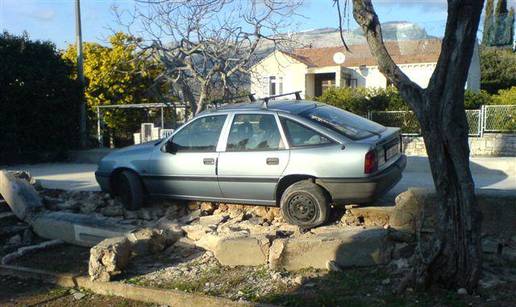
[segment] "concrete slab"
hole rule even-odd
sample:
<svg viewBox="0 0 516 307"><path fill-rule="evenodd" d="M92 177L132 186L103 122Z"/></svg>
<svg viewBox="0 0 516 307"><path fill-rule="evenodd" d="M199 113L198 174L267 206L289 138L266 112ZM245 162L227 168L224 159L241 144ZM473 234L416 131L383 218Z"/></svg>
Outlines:
<svg viewBox="0 0 516 307"><path fill-rule="evenodd" d="M59 239L71 244L79 245L89 247L94 246L105 239L114 237L125 236L137 228L133 226L116 225L107 218L99 218L92 216L81 214L77 214L62 212L51 212L39 216L35 220L32 225L34 232L40 236L47 239Z"/></svg>
<svg viewBox="0 0 516 307"><path fill-rule="evenodd" d="M269 263L272 268L277 269L285 269L290 271L294 271L307 268L326 269L329 261L335 262L341 268L350 267L373 266L379 264L384 264L391 260L390 254L393 243L387 240L387 230L371 228L369 229L347 230L343 230L315 235L307 235L285 239L277 239L273 241L269 255Z"/></svg>

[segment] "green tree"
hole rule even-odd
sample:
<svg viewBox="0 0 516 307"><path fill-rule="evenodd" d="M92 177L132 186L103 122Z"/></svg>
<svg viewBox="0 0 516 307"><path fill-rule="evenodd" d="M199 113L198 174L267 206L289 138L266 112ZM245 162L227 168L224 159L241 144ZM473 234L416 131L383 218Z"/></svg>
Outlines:
<svg viewBox="0 0 516 307"><path fill-rule="evenodd" d="M482 90L478 92L467 90L466 90L464 94L464 105L465 109L480 109L482 105L487 105L492 104L492 96L487 92L483 90Z"/></svg>
<svg viewBox="0 0 516 307"><path fill-rule="evenodd" d="M506 46L512 44L513 37L514 19L514 10L515 9L511 8L511 14L507 8L507 0L498 0L496 8L494 12L494 32L493 39L490 45L493 46Z"/></svg>
<svg viewBox="0 0 516 307"><path fill-rule="evenodd" d="M512 52L509 48L497 48L487 47L483 46L480 51L481 79L481 88L491 94L496 94L501 89L509 88L516 85L516 54Z"/></svg>
<svg viewBox="0 0 516 307"><path fill-rule="evenodd" d="M32 161L54 157L56 153L62 153L77 145L78 137L78 121L80 94L78 83L69 77L73 66L61 58L55 47L51 42L30 40L27 34L18 36L3 32L0 36L0 164L12 162Z"/></svg>
<svg viewBox="0 0 516 307"><path fill-rule="evenodd" d="M506 45L511 45L513 40L514 34L514 30L515 14L514 7L510 7L509 13L505 21L504 34L503 38L504 37L507 43Z"/></svg>
<svg viewBox="0 0 516 307"><path fill-rule="evenodd" d="M86 80L85 95L90 114L90 121L96 120L96 116L93 112L95 106L104 105L150 103L160 102L160 94L166 91L164 87L157 85L155 81L160 72L159 67L148 61L142 60L137 51L138 38L122 33L116 33L108 39L111 46L107 47L96 43L87 42L83 44L84 52L84 73ZM138 129L140 124L148 115L140 110L132 110L128 109L120 110L110 109L104 112L104 119L108 129L115 138L115 145L125 145L131 141L132 133ZM76 49L75 45L70 45L63 54L63 58L76 63ZM76 78L76 72L73 77Z"/></svg>
<svg viewBox="0 0 516 307"><path fill-rule="evenodd" d="M483 33L482 44L487 46L491 46L493 40L494 20L493 14L494 12L494 0L487 0L485 6L485 13L484 20Z"/></svg>

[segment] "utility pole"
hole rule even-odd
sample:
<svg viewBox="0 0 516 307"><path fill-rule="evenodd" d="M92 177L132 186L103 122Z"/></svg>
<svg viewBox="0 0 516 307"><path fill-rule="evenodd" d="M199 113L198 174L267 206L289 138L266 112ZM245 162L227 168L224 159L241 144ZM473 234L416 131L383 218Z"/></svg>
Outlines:
<svg viewBox="0 0 516 307"><path fill-rule="evenodd" d="M77 58L77 65L78 77L81 87L80 112L80 127L79 131L80 137L80 144L81 148L87 148L87 139L86 124L87 120L86 115L86 107L84 91L85 85L85 80L83 70L83 60L82 37L81 23L80 6L80 0L75 0L76 29L76 36Z"/></svg>

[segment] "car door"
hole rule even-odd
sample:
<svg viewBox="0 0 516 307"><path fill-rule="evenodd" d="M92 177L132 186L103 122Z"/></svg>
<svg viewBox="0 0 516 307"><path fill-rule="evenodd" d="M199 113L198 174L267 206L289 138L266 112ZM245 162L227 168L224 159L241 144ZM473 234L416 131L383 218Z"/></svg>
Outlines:
<svg viewBox="0 0 516 307"><path fill-rule="evenodd" d="M218 178L223 197L236 200L245 200L250 203L256 203L271 204L275 202L275 190L277 183L288 163L289 157L289 151L286 147L285 137L279 128L277 115L269 112L257 113L234 113L227 138L225 150L220 153L218 163Z"/></svg>
<svg viewBox="0 0 516 307"><path fill-rule="evenodd" d="M222 194L217 182L216 167L218 155L216 148L228 114L215 114L198 118L179 130L168 142L172 142L174 149L172 153L162 149L154 151L149 162L149 171L145 177L147 188L151 194L164 195L187 199L199 199L220 198Z"/></svg>

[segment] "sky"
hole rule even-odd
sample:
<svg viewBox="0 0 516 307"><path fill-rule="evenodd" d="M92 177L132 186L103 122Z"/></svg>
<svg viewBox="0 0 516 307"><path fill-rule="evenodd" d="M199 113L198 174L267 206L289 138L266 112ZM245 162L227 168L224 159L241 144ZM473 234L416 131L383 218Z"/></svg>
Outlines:
<svg viewBox="0 0 516 307"><path fill-rule="evenodd" d="M49 40L55 43L58 48L64 48L75 41L75 29L74 0L0 0L0 30L15 34L20 34L26 31L31 39ZM416 23L425 28L428 34L439 37L443 36L446 17L446 1L436 0L372 0L381 22L396 21L407 21ZM117 7L122 10L134 7L134 0L81 0L81 6L83 41L92 41L104 44L108 36L115 30L123 30L123 27L117 24L113 11L113 7ZM336 27L338 23L337 10L332 6L333 0L306 0L292 23L296 25L295 30L305 30L329 27ZM351 17L348 25L351 30L358 27ZM508 0L509 6L516 6L516 0Z"/></svg>

